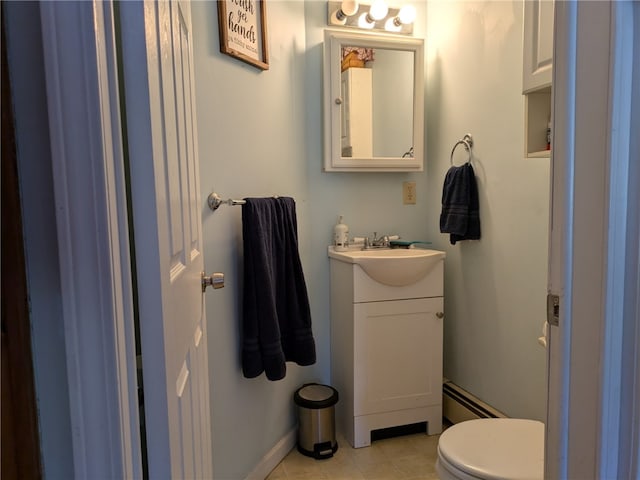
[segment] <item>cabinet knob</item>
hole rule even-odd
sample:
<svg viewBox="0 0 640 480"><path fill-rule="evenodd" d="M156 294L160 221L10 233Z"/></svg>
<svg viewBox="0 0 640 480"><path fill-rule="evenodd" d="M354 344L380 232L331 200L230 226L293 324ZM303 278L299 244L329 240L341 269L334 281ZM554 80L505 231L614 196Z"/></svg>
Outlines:
<svg viewBox="0 0 640 480"><path fill-rule="evenodd" d="M444 317L444 313L442 312L437 312L436 315L437 318L442 319Z"/></svg>
<svg viewBox="0 0 640 480"><path fill-rule="evenodd" d="M335 99L335 104L340 105L344 102L343 101L342 98L339 97Z"/></svg>

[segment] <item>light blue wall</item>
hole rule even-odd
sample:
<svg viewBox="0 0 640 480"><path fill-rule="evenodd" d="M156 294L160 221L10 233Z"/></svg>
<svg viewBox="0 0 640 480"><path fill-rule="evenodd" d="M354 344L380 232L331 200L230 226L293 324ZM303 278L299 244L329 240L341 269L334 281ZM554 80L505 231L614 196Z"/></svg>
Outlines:
<svg viewBox="0 0 640 480"><path fill-rule="evenodd" d="M521 95L522 29L522 2L437 2L419 3L415 35L426 38L427 169L422 173L322 173L322 37L326 16L326 2L271 2L268 10L271 69L262 73L218 52L215 8L207 4L194 6L194 23L202 185L204 195L213 188L226 196L288 194L297 198L302 256L310 294L318 354L318 368L294 370L295 374L274 385L261 379L242 380L238 365L239 286L208 296L212 374L215 472L246 472L292 427L290 394L303 379L329 380L329 280L326 250L337 215L343 214L352 234L397 233L408 239L428 239L447 252L446 273L445 375L509 415L544 419L544 351L536 342L543 321L546 280L549 160L523 158L523 99ZM450 246L438 227L442 182L449 165L449 153L454 142L468 132L473 133L480 190L483 240ZM226 209L213 215L205 211L204 216L208 268L226 270L231 287L239 265L240 209ZM416 181L417 205L406 206L401 203L402 181ZM240 434L229 436L229 428L238 433L238 420L242 426ZM225 82L234 86L226 92Z"/></svg>
<svg viewBox="0 0 640 480"><path fill-rule="evenodd" d="M313 253L310 263L315 307L313 312L317 322L322 324L322 346L325 356L329 357L329 264L325 248L331 242L333 227L339 214L344 215L344 220L349 226L351 236L372 235L375 230L380 234L398 234L407 239L427 239L428 220L426 216L426 199L427 173L326 173L322 171L323 153L322 118L322 43L327 14L325 2L305 2L306 11L307 65L306 83L309 99L306 115L307 133L306 158L313 223L311 233L311 249ZM417 205L402 205L402 185L403 181L416 181ZM425 3L416 4L419 16L425 17ZM417 35L424 35L424 29L417 25Z"/></svg>
<svg viewBox="0 0 640 480"><path fill-rule="evenodd" d="M546 280L549 160L523 158L523 99L521 95L522 27L522 2L443 2L419 3L415 35L426 38L427 171L420 173L322 173L322 37L326 19L326 2L271 2L268 6L270 69L264 73L219 53L215 5L194 4L194 37L202 186L203 197L214 189L225 196L290 195L297 199L301 252L310 295L318 357L316 368L294 368L283 382L242 379L239 363L240 243L240 209L224 207L214 214L203 211L207 268L227 272L227 288L208 295L208 304L214 431L214 466L216 473L229 476L247 473L295 423L290 395L303 380L329 380L329 277L326 250L336 218L343 214L352 234L397 233L408 239L426 239L447 252L446 274L445 374L508 415L544 419L544 350L536 343L543 319ZM449 164L449 153L454 142L468 131L474 134L481 195L482 241L450 246L438 227L442 182ZM402 181L416 181L417 205L402 205Z"/></svg>
<svg viewBox="0 0 640 480"><path fill-rule="evenodd" d="M549 159L524 158L524 101L521 94L523 2L429 2L427 48L427 119L429 159L426 214L432 238L438 238L437 247L447 252L445 264L445 327L444 364L445 376L508 415L543 420L546 414L545 351L537 342L545 317L549 204ZM442 180L449 166L451 148L467 132L474 134L474 165L479 184L482 239L478 242L462 242L454 246L449 245L446 237L437 234ZM458 148L456 156L457 165L465 161L464 149Z"/></svg>
<svg viewBox="0 0 640 480"><path fill-rule="evenodd" d="M353 236L378 233L398 233L407 238L425 239L428 220L426 216L426 173L352 174L322 172L322 38L326 15L326 2L268 2L270 70L263 72L219 52L216 6L214 2L197 2L192 5L201 185L202 197L214 190L226 197L289 195L296 199L298 216L301 255L309 291L318 357L317 366L302 368L289 364L287 377L283 381L269 382L264 377L244 379L240 370L239 343L241 288L241 228L239 207L222 207L214 214L203 208L206 269L226 272L226 288L207 294L213 428L214 470L218 478L243 478L295 424L292 394L300 384L313 380L329 382L329 278L326 251L338 213L344 215ZM402 206L402 181L416 181L418 205Z"/></svg>
<svg viewBox="0 0 640 480"><path fill-rule="evenodd" d="M373 148L374 156L387 157L402 157L413 145L413 90L406 87L413 84L414 72L414 53L380 49L376 49L375 60L372 64L373 82L372 94L373 98Z"/></svg>
<svg viewBox="0 0 640 480"><path fill-rule="evenodd" d="M214 190L226 198L280 195L296 198L301 259L308 279L312 279L310 240L312 227L305 147L306 139L304 120L309 95L304 82L305 71L304 2L268 2L268 12L270 69L264 72L219 52L217 12L216 2L194 2L192 8L201 187L203 199ZM241 208L224 206L214 213L204 207L202 216L206 270L225 272L226 288L207 293L207 303L215 479L244 479L283 436L294 428L295 420L292 396L296 388L308 381L328 381L327 357L323 355L322 320L315 319L314 329L319 349L318 363L312 367L299 367L289 362L285 379L275 382L268 381L264 375L254 379L245 379L241 373L240 346L242 275ZM317 302L310 280L311 302Z"/></svg>

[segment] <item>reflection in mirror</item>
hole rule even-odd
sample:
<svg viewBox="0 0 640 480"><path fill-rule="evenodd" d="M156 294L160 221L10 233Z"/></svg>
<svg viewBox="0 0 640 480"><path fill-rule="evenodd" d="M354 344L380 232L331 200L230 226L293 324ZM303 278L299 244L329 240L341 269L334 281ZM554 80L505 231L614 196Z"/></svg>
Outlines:
<svg viewBox="0 0 640 480"><path fill-rule="evenodd" d="M326 146L325 171L420 171L423 167L422 153L423 149L423 41L383 35L346 33L327 30L325 34L325 139Z"/></svg>
<svg viewBox="0 0 640 480"><path fill-rule="evenodd" d="M413 156L413 89L406 87L413 85L414 52L386 49L377 49L354 46L343 46L342 50L341 73L341 88L343 102L341 106L342 141L342 157L402 157Z"/></svg>

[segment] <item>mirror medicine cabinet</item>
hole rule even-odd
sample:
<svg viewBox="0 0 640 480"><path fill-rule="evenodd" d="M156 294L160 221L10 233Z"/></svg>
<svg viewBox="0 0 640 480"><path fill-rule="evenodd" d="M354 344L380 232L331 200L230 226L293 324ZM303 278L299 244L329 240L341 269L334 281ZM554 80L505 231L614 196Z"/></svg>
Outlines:
<svg viewBox="0 0 640 480"><path fill-rule="evenodd" d="M324 41L324 130L325 140L324 171L365 172L403 172L422 171L424 163L424 40L386 34L346 32L326 29Z"/></svg>

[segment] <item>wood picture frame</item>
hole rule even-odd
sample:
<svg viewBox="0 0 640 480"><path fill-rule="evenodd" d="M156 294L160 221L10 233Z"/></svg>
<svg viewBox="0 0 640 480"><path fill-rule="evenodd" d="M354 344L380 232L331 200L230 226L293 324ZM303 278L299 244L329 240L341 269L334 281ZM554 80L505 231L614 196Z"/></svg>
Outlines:
<svg viewBox="0 0 640 480"><path fill-rule="evenodd" d="M269 70L266 6L266 0L218 0L218 15L220 46L220 51L262 70Z"/></svg>

